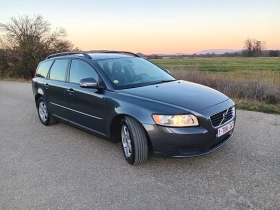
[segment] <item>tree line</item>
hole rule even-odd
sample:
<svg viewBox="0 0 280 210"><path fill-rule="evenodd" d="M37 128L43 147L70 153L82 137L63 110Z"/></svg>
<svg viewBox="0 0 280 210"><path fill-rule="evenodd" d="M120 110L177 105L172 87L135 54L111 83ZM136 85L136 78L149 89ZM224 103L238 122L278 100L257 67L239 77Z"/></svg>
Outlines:
<svg viewBox="0 0 280 210"><path fill-rule="evenodd" d="M35 15L33 16L19 16L10 18L8 22L4 23L0 23L0 31L2 35L0 39L0 77L18 77L26 79L29 79L33 77L38 63L44 59L50 54L65 51L77 50L69 40L65 39L67 35L65 28L58 28L54 30L51 30L51 24L40 15Z"/></svg>
<svg viewBox="0 0 280 210"><path fill-rule="evenodd" d="M265 50L265 42L254 39L247 38L249 39L245 40L243 50L241 50L237 52L228 52L221 54L209 53L201 54L181 55L171 55L161 56L154 54L146 56L149 59L162 59L163 57L178 58L191 57L189 58L200 57L204 58L219 57L280 57L280 51L278 50Z"/></svg>

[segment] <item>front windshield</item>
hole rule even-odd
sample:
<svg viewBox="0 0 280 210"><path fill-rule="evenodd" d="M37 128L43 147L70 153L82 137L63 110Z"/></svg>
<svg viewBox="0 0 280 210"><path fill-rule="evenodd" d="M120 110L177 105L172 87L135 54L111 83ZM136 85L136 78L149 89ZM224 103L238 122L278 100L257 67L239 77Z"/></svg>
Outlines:
<svg viewBox="0 0 280 210"><path fill-rule="evenodd" d="M176 79L163 70L152 63L144 59L135 57L131 58L126 57L124 58L118 58L99 60L97 61L99 65L106 74L112 83L115 89L120 89L137 87L149 85L164 82L168 82Z"/></svg>

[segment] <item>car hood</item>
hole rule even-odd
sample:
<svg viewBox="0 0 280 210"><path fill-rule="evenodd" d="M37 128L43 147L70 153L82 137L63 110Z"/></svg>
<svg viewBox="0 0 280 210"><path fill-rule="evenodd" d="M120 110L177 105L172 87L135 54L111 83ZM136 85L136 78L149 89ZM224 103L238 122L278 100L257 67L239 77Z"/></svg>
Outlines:
<svg viewBox="0 0 280 210"><path fill-rule="evenodd" d="M121 90L120 92L127 94L138 96L153 100L171 104L195 111L198 111L220 103L228 99L228 97L218 91L208 87L194 83L181 80L176 81L163 83L155 85L152 85L135 88Z"/></svg>

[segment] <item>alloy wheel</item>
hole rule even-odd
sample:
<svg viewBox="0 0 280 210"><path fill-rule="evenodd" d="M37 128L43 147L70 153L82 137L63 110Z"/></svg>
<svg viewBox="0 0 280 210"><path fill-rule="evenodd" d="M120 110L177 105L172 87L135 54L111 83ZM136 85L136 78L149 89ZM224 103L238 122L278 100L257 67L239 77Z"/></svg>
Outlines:
<svg viewBox="0 0 280 210"><path fill-rule="evenodd" d="M121 130L121 134L122 144L126 158L127 158L131 157L132 153L132 148L130 135L128 129L126 125L123 125Z"/></svg>
<svg viewBox="0 0 280 210"><path fill-rule="evenodd" d="M44 122L46 122L48 118L48 114L47 107L44 101L41 101L39 104L39 113L40 119Z"/></svg>

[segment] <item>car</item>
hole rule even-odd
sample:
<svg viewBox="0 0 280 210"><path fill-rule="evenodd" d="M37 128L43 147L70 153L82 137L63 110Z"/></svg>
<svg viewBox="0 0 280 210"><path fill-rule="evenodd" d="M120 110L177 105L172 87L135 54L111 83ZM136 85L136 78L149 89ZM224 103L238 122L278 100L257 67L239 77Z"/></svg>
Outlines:
<svg viewBox="0 0 280 210"><path fill-rule="evenodd" d="M50 55L38 65L35 76L32 80L32 88L39 118L42 124L50 125L60 121L64 122L114 142L121 142L124 157L129 164L135 165L146 161L150 150L158 157L191 157L203 155L215 150L232 138L236 120L236 113L235 104L230 98L218 91L208 87L194 83L177 79L171 75L169 71L158 66L134 53L118 51L104 51L91 53L81 52L65 52Z"/></svg>

